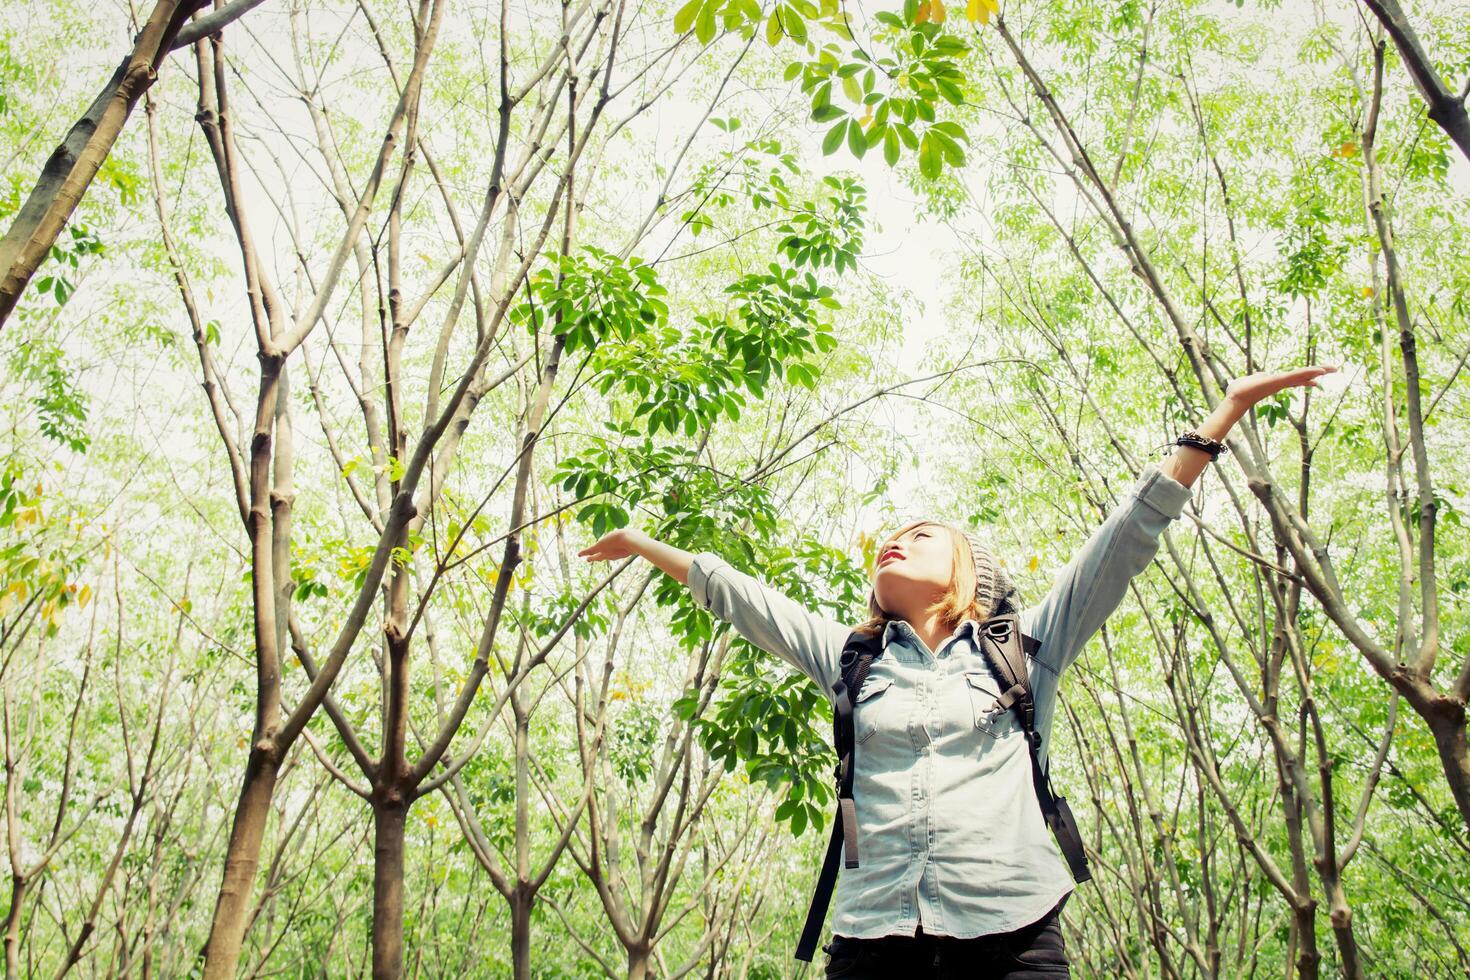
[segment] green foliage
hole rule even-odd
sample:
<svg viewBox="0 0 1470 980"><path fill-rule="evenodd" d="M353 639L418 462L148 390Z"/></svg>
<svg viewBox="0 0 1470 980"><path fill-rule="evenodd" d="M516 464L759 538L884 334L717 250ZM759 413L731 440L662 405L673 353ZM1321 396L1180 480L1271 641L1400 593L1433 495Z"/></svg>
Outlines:
<svg viewBox="0 0 1470 980"><path fill-rule="evenodd" d="M669 309L659 297L667 291L658 283L655 271L636 257L626 260L594 245L584 245L576 256L563 256L551 251L545 254L547 264L533 275L528 286L532 296L511 310L512 319L534 335L551 323L552 335L565 340L565 351L570 354L580 349L594 350L610 337L627 342L636 334L665 322Z"/></svg>
<svg viewBox="0 0 1470 980"><path fill-rule="evenodd" d="M48 498L40 481L31 486L27 474L12 462L0 472L0 543L0 622L4 622L4 636L25 624L37 622L46 637L58 634L68 607L85 608L92 596L92 587L74 580L88 549L80 534L87 525L63 504Z"/></svg>

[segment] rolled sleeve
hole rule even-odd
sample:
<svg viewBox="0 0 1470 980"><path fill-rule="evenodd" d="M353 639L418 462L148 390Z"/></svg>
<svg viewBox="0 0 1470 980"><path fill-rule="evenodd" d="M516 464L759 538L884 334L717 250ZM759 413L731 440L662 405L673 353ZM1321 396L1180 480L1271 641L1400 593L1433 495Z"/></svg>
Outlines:
<svg viewBox="0 0 1470 980"><path fill-rule="evenodd" d="M1023 630L1042 642L1035 660L1058 674L1075 660L1086 643L1121 602L1131 579L1143 571L1157 552L1162 531L1181 514L1193 491L1149 463L1142 471L1129 494L1124 497L1060 573L1045 597L1023 614Z"/></svg>
<svg viewBox="0 0 1470 980"><path fill-rule="evenodd" d="M1133 495L1163 516L1172 521L1181 515L1185 505L1191 498L1193 491L1158 469L1157 464L1149 463L1141 473L1132 491Z"/></svg>
<svg viewBox="0 0 1470 980"><path fill-rule="evenodd" d="M794 667L817 683L830 700L832 684L838 679L840 654L852 628L805 609L796 601L736 568L713 552L699 552L691 563L687 583L694 601L719 619L729 623L748 641Z"/></svg>

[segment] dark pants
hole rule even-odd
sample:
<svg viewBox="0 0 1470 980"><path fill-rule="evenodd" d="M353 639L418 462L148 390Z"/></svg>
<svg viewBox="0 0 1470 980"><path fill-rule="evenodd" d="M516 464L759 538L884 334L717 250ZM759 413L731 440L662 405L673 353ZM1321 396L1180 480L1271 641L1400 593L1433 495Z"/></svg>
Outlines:
<svg viewBox="0 0 1470 980"><path fill-rule="evenodd" d="M907 980L1033 980L1070 976L1060 923L1060 911L1067 899L1038 921L1011 932L966 939L925 935L920 927L914 936L888 936L872 939L859 939L838 935L824 948L828 953L825 977L849 980L886 980L897 976Z"/></svg>

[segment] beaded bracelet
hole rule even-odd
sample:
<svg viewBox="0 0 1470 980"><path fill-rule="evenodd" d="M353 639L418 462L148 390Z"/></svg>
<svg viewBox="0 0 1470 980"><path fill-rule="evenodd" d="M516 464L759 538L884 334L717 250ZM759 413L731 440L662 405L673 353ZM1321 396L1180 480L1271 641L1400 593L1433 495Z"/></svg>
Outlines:
<svg viewBox="0 0 1470 980"><path fill-rule="evenodd" d="M1201 450L1209 454L1213 462L1221 453L1229 451L1223 442L1203 436L1193 430L1186 430L1175 441L1174 445L1190 446Z"/></svg>

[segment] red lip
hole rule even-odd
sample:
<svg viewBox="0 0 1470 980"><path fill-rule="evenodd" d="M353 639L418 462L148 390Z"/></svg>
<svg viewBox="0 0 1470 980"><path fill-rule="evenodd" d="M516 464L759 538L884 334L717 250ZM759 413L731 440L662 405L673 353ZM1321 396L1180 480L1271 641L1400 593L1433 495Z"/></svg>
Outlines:
<svg viewBox="0 0 1470 980"><path fill-rule="evenodd" d="M888 551L881 556L878 563L880 567L885 564L890 557L896 560L902 560L902 554L896 551Z"/></svg>

